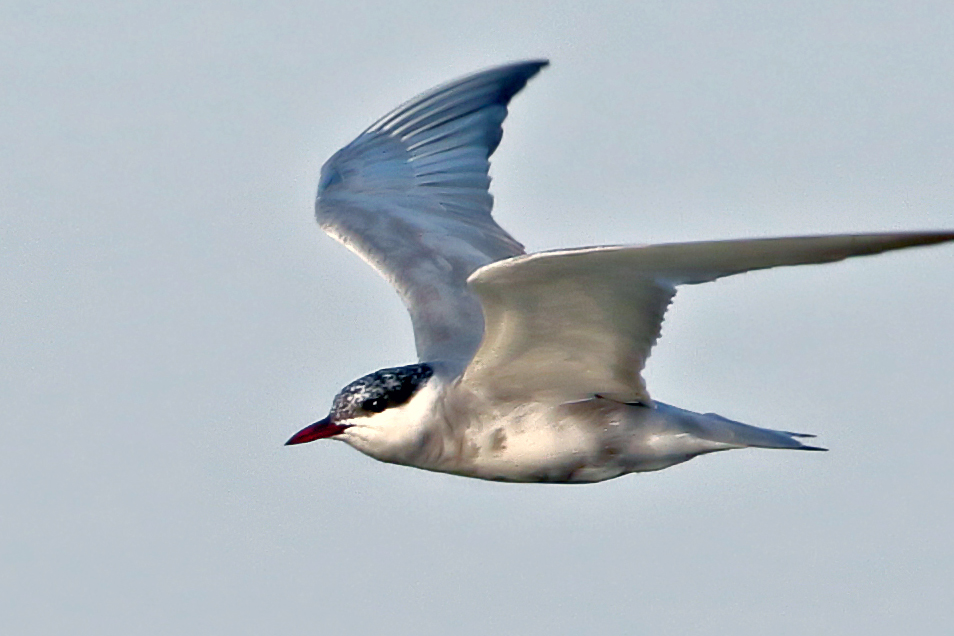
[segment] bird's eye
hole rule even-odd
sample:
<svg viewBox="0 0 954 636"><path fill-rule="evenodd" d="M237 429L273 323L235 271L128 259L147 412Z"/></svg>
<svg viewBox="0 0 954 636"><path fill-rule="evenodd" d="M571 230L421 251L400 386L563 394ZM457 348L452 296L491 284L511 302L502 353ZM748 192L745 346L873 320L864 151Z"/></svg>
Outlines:
<svg viewBox="0 0 954 636"><path fill-rule="evenodd" d="M379 397L380 398L369 399L362 402L362 409L366 411L378 413L384 411L387 405L386 399Z"/></svg>

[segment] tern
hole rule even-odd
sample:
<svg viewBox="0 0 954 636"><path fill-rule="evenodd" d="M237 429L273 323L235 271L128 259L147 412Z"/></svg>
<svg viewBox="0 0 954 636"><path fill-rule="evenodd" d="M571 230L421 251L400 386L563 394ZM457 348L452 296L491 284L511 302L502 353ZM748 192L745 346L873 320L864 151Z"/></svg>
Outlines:
<svg viewBox="0 0 954 636"><path fill-rule="evenodd" d="M348 384L335 396L328 416L293 435L288 446L325 438L340 440L377 460L470 477L511 482L585 483L602 481L630 473L662 469L710 452L743 448L826 450L803 442L814 435L760 428L711 413L697 413L652 400L641 375L678 286L703 283L752 270L840 261L846 258L951 241L954 231L838 235L576 248L531 254L493 220L488 160L500 142L509 100L549 62L537 59L492 68L432 89L383 116L322 166L316 200L316 217L322 229L368 262L396 288L410 314L419 363L378 370Z"/></svg>

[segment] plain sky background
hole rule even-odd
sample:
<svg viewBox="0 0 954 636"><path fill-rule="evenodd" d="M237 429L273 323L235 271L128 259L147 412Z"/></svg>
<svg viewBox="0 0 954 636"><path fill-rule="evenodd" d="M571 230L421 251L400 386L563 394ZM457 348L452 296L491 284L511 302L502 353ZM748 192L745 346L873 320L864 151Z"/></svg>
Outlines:
<svg viewBox="0 0 954 636"><path fill-rule="evenodd" d="M496 63L544 55L553 61L514 101L492 169L497 220L532 250L595 244L954 227L954 3L939 2L495 2L42 2L1 0L0 28L0 632L13 635L323 634L949 634L954 627L954 430L954 247L944 246L826 266L752 274L680 292L649 366L650 390L660 400L765 426L816 433L831 452L736 451L704 457L674 468L589 486L512 485L481 482L376 463L338 442L282 447L289 435L325 414L335 391L361 374L415 360L409 321L396 295L365 264L319 232L312 217L320 164L378 117L424 89Z"/></svg>

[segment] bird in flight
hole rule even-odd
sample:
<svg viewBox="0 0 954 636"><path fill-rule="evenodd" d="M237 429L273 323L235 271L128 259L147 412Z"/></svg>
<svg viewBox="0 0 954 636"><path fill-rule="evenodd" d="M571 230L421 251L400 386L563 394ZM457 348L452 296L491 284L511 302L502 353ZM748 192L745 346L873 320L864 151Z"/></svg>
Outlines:
<svg viewBox="0 0 954 636"><path fill-rule="evenodd" d="M411 316L419 363L378 370L348 384L334 398L328 416L296 433L286 444L293 445L324 438L340 440L377 460L499 482L595 483L629 473L662 469L706 453L748 447L824 451L803 441L814 436L752 426L711 413L697 413L652 400L641 375L678 286L710 282L726 276L773 267L834 262L851 257L952 241L954 231L837 235L575 248L531 254L493 220L488 160L500 142L509 100L548 63L537 59L485 70L426 92L385 115L327 161L320 172L315 213L322 229L368 262L396 288Z"/></svg>

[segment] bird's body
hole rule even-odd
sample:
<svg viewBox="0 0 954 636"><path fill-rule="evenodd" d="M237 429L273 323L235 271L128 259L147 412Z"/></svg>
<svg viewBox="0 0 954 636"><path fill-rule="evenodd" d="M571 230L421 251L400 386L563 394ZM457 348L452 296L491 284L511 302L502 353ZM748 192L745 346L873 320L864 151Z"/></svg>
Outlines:
<svg viewBox="0 0 954 636"><path fill-rule="evenodd" d="M378 121L324 164L315 211L323 229L368 261L397 288L411 315L420 363L371 373L347 385L336 397L329 416L297 433L288 444L334 437L381 461L472 477L502 481L577 483L601 481L629 473L662 469L708 452L745 447L823 450L800 441L809 435L749 426L712 413L696 413L653 401L640 374L660 333L664 314L679 285L704 283L735 274L772 267L832 262L851 257L954 240L954 232L908 232L585 248L530 254L492 219L487 161L499 142L508 101L547 63L532 61L491 69L425 93Z"/></svg>
<svg viewBox="0 0 954 636"><path fill-rule="evenodd" d="M659 470L708 452L751 446L774 448L807 448L791 434L749 426L710 414L695 413L657 402L652 406L628 404L597 396L573 402L545 401L502 403L447 384L444 379L432 375L407 403L380 413L365 427L359 419L338 437L377 460L483 479L516 482L582 483L607 480L627 473Z"/></svg>

